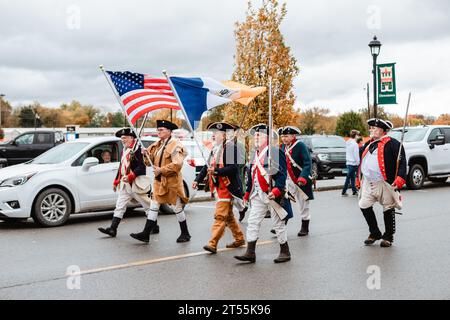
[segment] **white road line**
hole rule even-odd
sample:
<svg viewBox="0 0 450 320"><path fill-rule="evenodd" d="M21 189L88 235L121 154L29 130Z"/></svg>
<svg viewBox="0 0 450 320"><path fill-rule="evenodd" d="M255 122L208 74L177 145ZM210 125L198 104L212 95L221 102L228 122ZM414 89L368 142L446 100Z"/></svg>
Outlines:
<svg viewBox="0 0 450 320"><path fill-rule="evenodd" d="M66 274L67 277L70 277L97 273L123 269L128 268L139 266L147 265L164 262L176 260L198 256L207 254L211 254L206 251L200 251L202 252L197 252L180 255L171 256L153 259L147 260L138 261L122 264L92 269L81 271L77 273ZM263 245L274 243L274 240L268 240L266 241L262 241L257 243L258 246ZM217 252L222 252L236 250L232 248L225 248L221 249L218 249ZM245 246L239 248L245 248Z"/></svg>

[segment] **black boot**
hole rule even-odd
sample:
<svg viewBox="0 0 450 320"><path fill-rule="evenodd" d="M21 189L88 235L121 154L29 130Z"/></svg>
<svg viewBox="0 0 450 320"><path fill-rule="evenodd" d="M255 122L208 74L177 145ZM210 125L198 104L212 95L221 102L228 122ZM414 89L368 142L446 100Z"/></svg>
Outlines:
<svg viewBox="0 0 450 320"><path fill-rule="evenodd" d="M121 218L115 217L113 217L112 222L110 227L106 228L101 228L103 227L98 228L99 231L112 237L116 237L118 225L120 224L121 220Z"/></svg>
<svg viewBox="0 0 450 320"><path fill-rule="evenodd" d="M373 212L373 207L370 207L365 209L361 209L362 212L369 227L369 231L370 233L368 237L364 242L364 244L369 245L373 244L374 242L382 238L381 232L378 227L377 222L374 211Z"/></svg>
<svg viewBox="0 0 450 320"><path fill-rule="evenodd" d="M245 208L241 211L239 211L239 222L242 222L245 217L245 215L248 209L248 207L243 207Z"/></svg>
<svg viewBox="0 0 450 320"><path fill-rule="evenodd" d="M290 252L289 249L288 242L283 243L285 244L280 244L280 251L279 256L275 259L274 260L275 263L281 263L289 261L291 258Z"/></svg>
<svg viewBox="0 0 450 320"><path fill-rule="evenodd" d="M131 237L135 239L143 242L148 243L150 239L150 234L152 230L156 224L156 221L151 220L147 219L145 226L143 231L139 233L134 233L130 234Z"/></svg>
<svg viewBox="0 0 450 320"><path fill-rule="evenodd" d="M383 213L384 217L385 228L385 232L382 237L383 240L380 244L381 247L389 247L392 245L393 241L393 236L395 232L395 209L391 209Z"/></svg>
<svg viewBox="0 0 450 320"><path fill-rule="evenodd" d="M245 254L241 256L234 256L235 259L242 261L254 263L256 260L255 249L256 245L256 241L251 241L253 242L247 242L247 249Z"/></svg>
<svg viewBox="0 0 450 320"><path fill-rule="evenodd" d="M309 234L309 220L302 220L302 224L301 229L298 234L299 237L306 236Z"/></svg>
<svg viewBox="0 0 450 320"><path fill-rule="evenodd" d="M177 238L176 242L180 243L185 242L191 241L190 240L191 237L188 231L187 223L185 219L184 221L180 222L179 221L181 232L180 236Z"/></svg>
<svg viewBox="0 0 450 320"><path fill-rule="evenodd" d="M157 223L157 219L155 222L155 225L151 231L150 234L159 234L160 230L159 225Z"/></svg>

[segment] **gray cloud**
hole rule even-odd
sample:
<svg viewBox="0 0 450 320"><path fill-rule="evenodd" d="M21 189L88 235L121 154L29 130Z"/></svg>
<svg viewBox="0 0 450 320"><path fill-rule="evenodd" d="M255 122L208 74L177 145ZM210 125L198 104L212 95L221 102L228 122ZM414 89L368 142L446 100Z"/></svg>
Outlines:
<svg viewBox="0 0 450 320"><path fill-rule="evenodd" d="M2 5L2 17L0 21L0 90L14 104L37 100L52 107L74 99L111 109L118 108L111 93L98 69L100 63L113 70L129 70L157 74L166 67L170 72L208 75L220 79L229 78L233 70L234 38L234 23L245 18L246 0L221 1L217 0L167 1L60 1L42 0L34 2L19 0ZM450 3L445 0L424 1L414 0L389 1L385 0L361 1L354 0L330 1L288 1L288 14L282 26L286 41L299 63L302 71L295 81L299 107L321 105L335 112L361 107L365 105L364 85L370 78L371 59L367 45L373 35L377 33L383 44L379 61L398 62L399 95L412 89L417 99L417 111L435 114L446 112L450 82L450 76L442 70L450 67L446 57L450 55L450 21L446 16L450 8ZM80 28L71 28L77 21L74 11L80 10Z"/></svg>

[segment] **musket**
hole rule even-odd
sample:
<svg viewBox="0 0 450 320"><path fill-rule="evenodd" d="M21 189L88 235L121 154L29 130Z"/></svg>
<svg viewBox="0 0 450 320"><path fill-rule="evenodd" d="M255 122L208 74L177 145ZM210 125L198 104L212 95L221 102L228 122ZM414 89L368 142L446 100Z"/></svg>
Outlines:
<svg viewBox="0 0 450 320"><path fill-rule="evenodd" d="M401 136L400 147L397 158L396 164L396 168L395 177L397 176L399 168L401 157L401 153L403 146L404 142L404 138L406 130L407 121L410 103L411 96L411 92L409 92L408 98L406 111L404 121L402 132Z"/></svg>
<svg viewBox="0 0 450 320"><path fill-rule="evenodd" d="M401 154L404 142L404 138L406 130L407 121L410 103L411 96L411 92L409 92L406 110L403 127L401 137L400 146L399 151L397 156L396 167L395 177L397 177L398 172L400 164L401 158ZM394 211L394 214L399 214L401 215L402 213ZM394 190L393 193L398 192Z"/></svg>

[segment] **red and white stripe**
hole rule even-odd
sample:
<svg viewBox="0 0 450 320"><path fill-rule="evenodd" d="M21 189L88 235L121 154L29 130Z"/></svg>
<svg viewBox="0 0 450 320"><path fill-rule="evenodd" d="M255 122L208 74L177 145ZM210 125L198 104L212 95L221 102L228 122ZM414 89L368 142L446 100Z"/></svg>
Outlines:
<svg viewBox="0 0 450 320"><path fill-rule="evenodd" d="M165 108L180 110L180 108L167 80L163 78L155 78L149 75L144 75L144 89L133 90L121 96L126 111L129 118L133 124L142 116L149 112L160 109Z"/></svg>

